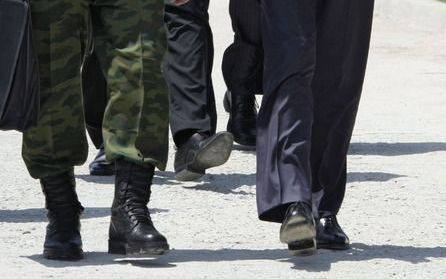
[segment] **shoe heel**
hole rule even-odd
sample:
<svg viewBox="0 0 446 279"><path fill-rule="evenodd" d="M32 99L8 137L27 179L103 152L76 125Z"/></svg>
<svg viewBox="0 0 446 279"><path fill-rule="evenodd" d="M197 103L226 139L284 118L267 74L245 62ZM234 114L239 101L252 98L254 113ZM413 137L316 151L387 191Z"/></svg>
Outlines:
<svg viewBox="0 0 446 279"><path fill-rule="evenodd" d="M125 255L127 254L126 243L118 241L109 240L108 247L108 253L111 254L116 254Z"/></svg>
<svg viewBox="0 0 446 279"><path fill-rule="evenodd" d="M83 259L83 253L82 249L77 248L69 249L54 249L44 248L43 255L44 258L52 260L60 260L71 261L75 261Z"/></svg>
<svg viewBox="0 0 446 279"><path fill-rule="evenodd" d="M307 239L309 240L304 240L289 244L289 253L294 256L310 256L315 254L317 250L316 244L316 240L314 239Z"/></svg>
<svg viewBox="0 0 446 279"><path fill-rule="evenodd" d="M198 179L205 175L205 171L203 170L198 170L188 167L186 167L186 168L175 175L175 179L179 181L193 181Z"/></svg>
<svg viewBox="0 0 446 279"><path fill-rule="evenodd" d="M316 231L314 225L304 218L295 218L292 222L288 223L286 227L280 235L280 241L283 243L290 244L294 242L303 241L311 239L315 239L316 235Z"/></svg>

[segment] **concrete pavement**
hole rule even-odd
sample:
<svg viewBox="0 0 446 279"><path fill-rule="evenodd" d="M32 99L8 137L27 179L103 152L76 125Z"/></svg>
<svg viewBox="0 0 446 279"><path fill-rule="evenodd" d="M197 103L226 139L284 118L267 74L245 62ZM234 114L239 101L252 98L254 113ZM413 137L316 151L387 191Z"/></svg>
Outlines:
<svg viewBox="0 0 446 279"><path fill-rule="evenodd" d="M151 205L155 224L168 238L173 249L168 255L158 259L134 260L124 259L106 254L109 211L113 193L113 178L89 177L87 165L76 168L79 196L86 210L82 223L82 229L86 258L79 262L60 262L44 260L41 255L46 222L43 199L38 182L29 177L20 158L21 135L13 132L0 132L0 179L2 187L0 194L0 278L269 278L441 278L446 276L446 47L446 36L431 29L407 26L378 13L375 23L369 65L364 92L349 158L349 180L346 198L338 219L353 243L351 250L339 252L319 251L317 255L309 258L294 258L289 256L284 246L278 240L279 225L257 221L255 205L255 152L236 147L227 165L212 170L202 181L194 183L181 183L173 180L173 147L167 172L157 173ZM210 13L214 30L216 51L214 77L219 113L219 130L225 129L227 117L222 108L222 100L225 89L219 68L222 54L232 37L227 10L228 0L212 1ZM95 151L92 146L89 159L93 158Z"/></svg>

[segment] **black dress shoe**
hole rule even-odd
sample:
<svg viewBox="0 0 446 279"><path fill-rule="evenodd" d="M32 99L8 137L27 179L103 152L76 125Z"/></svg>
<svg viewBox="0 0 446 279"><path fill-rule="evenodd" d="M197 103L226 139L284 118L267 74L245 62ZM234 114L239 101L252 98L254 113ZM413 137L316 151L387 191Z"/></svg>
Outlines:
<svg viewBox="0 0 446 279"><path fill-rule="evenodd" d="M295 256L308 256L314 254L316 251L316 233L315 224L310 205L303 202L297 202L291 205L290 204L280 230L280 241L287 244L291 254Z"/></svg>
<svg viewBox="0 0 446 279"><path fill-rule="evenodd" d="M224 164L228 159L232 151L233 137L229 132L221 132L212 136L208 136L203 134L197 133L193 134L186 143L179 147L175 155L175 163L174 161L175 175L176 179L180 181L191 181L199 178L205 174L206 169Z"/></svg>
<svg viewBox="0 0 446 279"><path fill-rule="evenodd" d="M161 255L165 253L170 249L166 238L156 230L151 219L147 205L150 199L152 178L154 174L154 166L142 166L123 160L117 160L116 165L115 193L111 211L111 220L109 232L109 254L116 254L142 256Z"/></svg>
<svg viewBox="0 0 446 279"><path fill-rule="evenodd" d="M104 147L101 147L98 152L98 153L93 161L89 164L90 175L97 176L111 176L115 174L115 164L106 160L105 151L104 152Z"/></svg>
<svg viewBox="0 0 446 279"><path fill-rule="evenodd" d="M83 208L79 202L75 189L75 181L73 171L68 171L61 174L41 179L40 181L46 200L46 208L49 210L47 215L49 223L47 226L43 254L45 258L56 260L78 260L83 258L82 242L80 232L80 218Z"/></svg>
<svg viewBox="0 0 446 279"><path fill-rule="evenodd" d="M233 134L235 142L241 145L248 146L256 146L256 131L257 109L255 95L246 95L233 94L229 91L227 91L224 98L224 107L226 111L230 114L227 126L227 131Z"/></svg>
<svg viewBox="0 0 446 279"><path fill-rule="evenodd" d="M316 238L317 242L317 248L320 249L345 250L350 248L350 243L349 239L340 226L337 221L336 216L331 216L325 217L316 220L317 236Z"/></svg>

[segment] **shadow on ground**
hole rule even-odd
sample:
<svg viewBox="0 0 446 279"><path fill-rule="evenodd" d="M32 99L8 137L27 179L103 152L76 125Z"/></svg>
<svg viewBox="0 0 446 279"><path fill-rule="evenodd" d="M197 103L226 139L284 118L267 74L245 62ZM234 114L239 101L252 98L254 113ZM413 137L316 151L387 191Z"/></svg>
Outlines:
<svg viewBox="0 0 446 279"><path fill-rule="evenodd" d="M392 156L399 156L406 155L421 154L440 151L446 151L446 143L440 142L427 142L399 143L388 143L381 142L377 143L352 143L350 146L349 155L369 155ZM253 154L255 155L256 151L256 147L247 147L239 145L234 145L233 150L236 151L241 151L242 153Z"/></svg>
<svg viewBox="0 0 446 279"><path fill-rule="evenodd" d="M130 264L144 268L170 268L174 267L178 264L192 262L201 262L205 263L218 262L234 262L258 260L266 260L291 264L291 268L299 270L303 270L311 272L321 272L330 270L332 264L340 262L351 262L387 259L407 262L414 264L429 262L433 259L446 258L446 247L421 247L386 245L369 245L358 243L352 245L352 249L345 251L318 251L317 255L304 258L290 257L287 251L282 249L264 250L236 249L209 250L205 249L193 250L182 249L176 250L171 250L169 254L156 259L127 259L120 256L108 254L104 252L86 252L84 260L75 262L68 262L52 261L44 259L41 255L32 255L26 257L47 267L57 268L106 265L117 264Z"/></svg>
<svg viewBox="0 0 446 279"><path fill-rule="evenodd" d="M114 183L115 176L94 176L86 174L78 174L80 175L75 175L76 179L80 179L85 181L88 182L98 184L108 184L113 185Z"/></svg>
<svg viewBox="0 0 446 279"><path fill-rule="evenodd" d="M46 209L40 208L30 208L28 209L6 210L0 210L0 222L11 223L19 223L42 222L47 222L46 213ZM110 207L86 207L81 218L83 219L98 218L110 216ZM151 208L150 210L151 214L168 212L168 210L164 209Z"/></svg>
<svg viewBox="0 0 446 279"><path fill-rule="evenodd" d="M180 181L175 180L175 177L174 172L166 171L156 171L155 174L153 181L154 184L169 185L181 185ZM76 178L90 183L103 184L107 184L114 185L115 180L115 176L94 176L86 174L81 174L79 175L75 175Z"/></svg>
<svg viewBox="0 0 446 279"><path fill-rule="evenodd" d="M349 172L347 177L347 181L348 183L359 182L386 182L395 179L403 177L407 177L406 176L389 173L379 172Z"/></svg>
<svg viewBox="0 0 446 279"><path fill-rule="evenodd" d="M225 194L248 195L255 195L254 188L253 191L247 191L238 189L243 186L254 187L256 184L256 173L246 174L235 173L229 174L210 174L206 175L198 182L188 182L187 186L181 182L175 180L174 172L165 171L167 172L159 172L154 179L154 184L165 185L182 185L191 190L208 191ZM348 183L359 182L384 182L405 176L396 174L380 172L350 172L348 175Z"/></svg>
<svg viewBox="0 0 446 279"><path fill-rule="evenodd" d="M195 190L210 191L225 194L252 195L255 193L248 192L241 190L236 190L243 186L255 186L255 174L240 174L236 173L228 174L208 174L198 181L192 182L183 183L179 181L175 180L175 173L170 171L166 171L164 172L160 172L155 176L154 181L155 184L164 185L176 185L183 186L188 189Z"/></svg>
<svg viewBox="0 0 446 279"><path fill-rule="evenodd" d="M352 143L349 151L349 155L366 155L389 156L396 156L409 155L429 153L431 152L446 151L446 143L438 142L415 142L413 143Z"/></svg>
<svg viewBox="0 0 446 279"><path fill-rule="evenodd" d="M420 154L442 151L446 151L446 143L438 142L417 142L413 143L352 143L350 147L349 155L364 155L387 156L398 156ZM205 175L202 181L206 183L213 183L216 189L228 184L228 180L235 185L235 188L244 185L252 186L255 185L255 174L214 174L210 175ZM350 173L349 182L373 181L377 181L381 182L400 177L398 175L382 173ZM164 172L157 172L153 183L164 185L181 185L182 183L175 180L174 173L170 171ZM76 175L76 178L89 182L100 184L114 184L114 176L102 176ZM238 145L234 145L234 150L246 152L251 154L255 154L255 149ZM206 185L200 188L207 189Z"/></svg>
<svg viewBox="0 0 446 279"><path fill-rule="evenodd" d="M211 191L226 194L242 194L249 195L254 194L244 191L234 191L242 186L256 186L256 173L248 174L242 174L238 173L226 174L222 174L207 174L202 179L197 182L190 182L193 183L199 183L194 186L189 186L186 188L207 191ZM373 182L386 182L397 178L406 177L403 175L381 172L348 172L348 183L357 182L364 182L368 181ZM180 181L176 181L174 172L168 171L158 172L157 171L152 183L159 185L164 186L185 185ZM107 184L114 185L114 176L110 177L83 175L76 175L76 178L89 182L100 184Z"/></svg>

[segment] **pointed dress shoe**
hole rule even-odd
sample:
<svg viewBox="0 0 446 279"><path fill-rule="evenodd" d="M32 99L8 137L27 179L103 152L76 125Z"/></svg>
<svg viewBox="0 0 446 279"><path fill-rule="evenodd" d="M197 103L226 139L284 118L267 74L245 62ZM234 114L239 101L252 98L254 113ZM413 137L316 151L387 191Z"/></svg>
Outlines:
<svg viewBox="0 0 446 279"><path fill-rule="evenodd" d="M105 147L101 146L94 160L90 163L89 167L90 175L95 176L111 176L115 174L115 164L106 160L106 156L105 153L104 148Z"/></svg>
<svg viewBox="0 0 446 279"><path fill-rule="evenodd" d="M48 211L47 215L49 223L47 226L44 247L43 256L48 259L57 260L79 260L83 258L82 242L80 232L80 216L84 209L79 202L75 189L75 180L73 171L68 171L57 175L40 179L41 186L46 200L46 207Z"/></svg>
<svg viewBox="0 0 446 279"><path fill-rule="evenodd" d="M344 232L338 223L336 216L332 215L333 216L324 217L316 220L317 238L316 236L317 244L317 248L320 249L343 250L346 250L350 248L350 242L348 236Z"/></svg>
<svg viewBox="0 0 446 279"><path fill-rule="evenodd" d="M203 176L208 168L219 166L225 163L228 159L231 153L233 144L233 136L227 132L221 132L212 136L208 136L203 134L197 133L193 134L186 143L179 147L175 155L175 160L174 164L175 172L175 178L180 181L193 181Z"/></svg>
<svg viewBox="0 0 446 279"><path fill-rule="evenodd" d="M225 110L229 113L229 118L227 126L227 131L233 134L235 142L243 146L256 147L256 135L257 107L255 95L240 95L227 91L223 102Z"/></svg>
<svg viewBox="0 0 446 279"><path fill-rule="evenodd" d="M280 241L287 244L291 254L295 256L306 256L313 255L316 251L316 232L315 223L310 206L303 202L297 202L290 205L288 209L280 230Z"/></svg>

